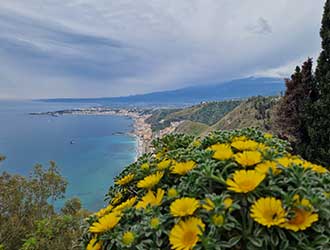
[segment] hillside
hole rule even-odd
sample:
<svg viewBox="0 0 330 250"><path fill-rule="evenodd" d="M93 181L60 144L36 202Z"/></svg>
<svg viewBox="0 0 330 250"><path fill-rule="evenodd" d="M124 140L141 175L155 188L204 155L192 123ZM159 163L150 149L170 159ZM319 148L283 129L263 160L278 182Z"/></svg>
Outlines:
<svg viewBox="0 0 330 250"><path fill-rule="evenodd" d="M179 104L194 104L206 101L214 101L245 98L260 95L267 96L276 95L285 90L285 87L283 79L277 78L266 78L248 77L250 78L245 78L211 84L206 84L199 86L189 87L175 90L128 96L118 97L93 98L83 99L72 99L68 98L64 99L51 99L43 100L41 101L56 102L68 102L91 103L97 103L103 105L130 105L128 104L137 105L160 104L172 104L170 105Z"/></svg>
<svg viewBox="0 0 330 250"><path fill-rule="evenodd" d="M278 100L278 97L253 97L242 103L205 131L206 133L212 131L222 129L228 129L228 130L245 128L248 127L256 127L264 131L270 131L275 129L272 122L273 118L272 112Z"/></svg>
<svg viewBox="0 0 330 250"><path fill-rule="evenodd" d="M158 131L164 128L170 126L171 122L184 121L188 121L195 122L199 124L203 124L206 126L202 126L205 128L212 125L218 121L225 115L239 105L243 101L234 100L230 101L214 102L204 103L187 108L177 109L163 109L152 111L152 116L146 120L150 123L153 131Z"/></svg>
<svg viewBox="0 0 330 250"><path fill-rule="evenodd" d="M209 129L209 126L203 123L197 122L195 122L187 120L187 121L182 122L175 130L176 133L181 133L189 135L198 136Z"/></svg>
<svg viewBox="0 0 330 250"><path fill-rule="evenodd" d="M255 127L260 129L263 131L271 131L276 134L276 128L274 125L273 111L277 102L278 102L279 97L267 97L260 96L256 97L252 97L246 100L234 101L211 102L197 105L181 109L165 109L153 111L152 116L146 120L151 124L152 130L155 132L159 131L167 127L173 126L173 122L181 122L173 129L177 133L181 133L198 136L203 135L215 130L225 130L240 129L248 127Z"/></svg>

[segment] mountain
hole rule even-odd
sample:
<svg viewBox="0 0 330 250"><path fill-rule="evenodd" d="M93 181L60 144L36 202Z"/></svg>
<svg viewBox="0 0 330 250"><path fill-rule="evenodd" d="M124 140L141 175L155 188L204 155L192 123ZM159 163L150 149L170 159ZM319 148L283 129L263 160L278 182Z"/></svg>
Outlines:
<svg viewBox="0 0 330 250"><path fill-rule="evenodd" d="M276 95L285 90L285 85L283 79L277 78L263 78L249 77L220 83L218 84L190 87L169 91L155 92L153 93L118 97L93 98L83 99L72 99L68 98L54 99L48 99L42 101L59 102L79 102L98 103L103 105L118 104L139 104L137 103L145 104L192 104L207 101L225 100L243 98L260 95L267 96Z"/></svg>

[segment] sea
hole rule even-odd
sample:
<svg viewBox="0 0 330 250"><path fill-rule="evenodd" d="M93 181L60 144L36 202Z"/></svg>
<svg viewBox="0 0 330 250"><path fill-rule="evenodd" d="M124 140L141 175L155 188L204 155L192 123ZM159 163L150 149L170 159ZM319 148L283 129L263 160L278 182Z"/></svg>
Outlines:
<svg viewBox="0 0 330 250"><path fill-rule="evenodd" d="M49 161L55 161L59 168L62 175L68 180L68 185L65 199L56 203L57 210L63 205L66 199L77 197L82 201L83 207L91 211L95 211L101 208L106 204L104 198L109 188L113 183L114 177L121 172L123 168L135 160L137 153L137 139L129 134L133 129L133 120L127 117L106 115L65 115L56 117L48 115L30 115L31 112L41 112L98 106L94 103L56 103L37 101L2 101L0 103L0 155L6 155L6 160L0 163L0 173L5 171L11 174L17 174L28 176L31 172L35 164L41 164L45 167L49 167Z"/></svg>

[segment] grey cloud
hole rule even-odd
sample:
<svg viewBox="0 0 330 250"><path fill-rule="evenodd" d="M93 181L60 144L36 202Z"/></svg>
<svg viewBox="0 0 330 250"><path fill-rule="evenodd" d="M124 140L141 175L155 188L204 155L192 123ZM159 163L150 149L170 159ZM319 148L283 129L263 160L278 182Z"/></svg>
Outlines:
<svg viewBox="0 0 330 250"><path fill-rule="evenodd" d="M257 20L257 23L253 25L248 26L247 29L251 32L257 34L261 34L263 35L272 33L272 28L268 21L265 18L261 17Z"/></svg>
<svg viewBox="0 0 330 250"><path fill-rule="evenodd" d="M233 1L221 0L152 0L115 0L67 0L60 4L52 0L30 0L28 5L22 0L10 0L0 4L0 88L3 96L32 97L85 97L122 95L178 88L190 85L198 85L217 82L227 79L253 75L262 72L270 72L274 69L300 62L301 58L317 54L320 48L319 29L324 0L279 0L275 2L258 0ZM296 9L298 3L300 8Z"/></svg>

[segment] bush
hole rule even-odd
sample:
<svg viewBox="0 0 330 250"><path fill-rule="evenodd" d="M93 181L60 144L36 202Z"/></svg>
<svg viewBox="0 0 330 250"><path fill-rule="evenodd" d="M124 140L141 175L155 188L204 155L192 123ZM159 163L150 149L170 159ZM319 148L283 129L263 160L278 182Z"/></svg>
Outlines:
<svg viewBox="0 0 330 250"><path fill-rule="evenodd" d="M110 188L108 195L109 205L88 218L83 237L84 248L89 250L110 249L271 249L305 249L330 249L330 231L330 203L329 199L330 183L330 174L326 168L308 162L299 157L288 154L289 145L284 141L254 129L231 131L220 131L212 133L204 139L195 140L191 137L182 135L171 135L154 142L155 152L141 157L133 164L129 166L116 178L114 186Z"/></svg>

